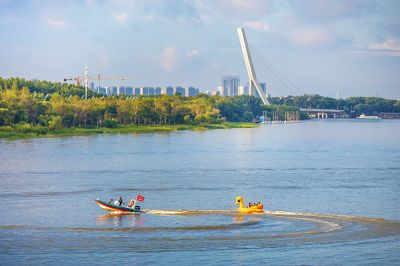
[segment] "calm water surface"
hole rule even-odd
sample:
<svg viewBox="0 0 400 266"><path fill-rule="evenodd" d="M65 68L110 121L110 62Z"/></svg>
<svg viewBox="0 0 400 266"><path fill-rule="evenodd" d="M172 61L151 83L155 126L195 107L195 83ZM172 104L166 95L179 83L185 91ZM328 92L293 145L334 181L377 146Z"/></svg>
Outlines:
<svg viewBox="0 0 400 266"><path fill-rule="evenodd" d="M327 121L314 121L285 125L267 125L251 129L212 130L203 132L183 131L164 134L124 135L110 135L10 141L0 140L0 258L2 265L58 264L64 265L83 264L98 265L116 263L135 265L172 264L253 265L268 264L291 265L295 264L342 265L400 265L400 121L375 121L333 120ZM146 197L142 207L148 212L138 215L109 215L95 205L95 198L108 199L120 196L126 199L135 197L139 193ZM263 215L239 215L233 211L236 195L242 195L246 202L263 201L266 211Z"/></svg>

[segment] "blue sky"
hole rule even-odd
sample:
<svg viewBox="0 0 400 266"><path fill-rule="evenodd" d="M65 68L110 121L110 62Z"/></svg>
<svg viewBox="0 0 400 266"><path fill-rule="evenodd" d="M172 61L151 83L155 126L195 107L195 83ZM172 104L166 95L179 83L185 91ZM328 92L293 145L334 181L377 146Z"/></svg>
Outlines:
<svg viewBox="0 0 400 266"><path fill-rule="evenodd" d="M259 81L267 81L268 92L275 96L308 94L315 93L335 97L338 90L340 97L357 96L377 96L400 99L400 15L400 1L338 0L334 1L322 0L283 1L265 0L187 0L112 0L60 1L38 0L26 1L0 0L0 76L7 77L14 76L59 81L68 76L82 75L85 64L89 65L89 74L95 76L99 69L103 76L124 76L135 77L132 81L124 82L115 81L116 85L151 86L181 85L186 86L192 85L206 91L218 87L222 75L239 75L242 83L247 83L247 75L236 30L239 25L245 27Z"/></svg>

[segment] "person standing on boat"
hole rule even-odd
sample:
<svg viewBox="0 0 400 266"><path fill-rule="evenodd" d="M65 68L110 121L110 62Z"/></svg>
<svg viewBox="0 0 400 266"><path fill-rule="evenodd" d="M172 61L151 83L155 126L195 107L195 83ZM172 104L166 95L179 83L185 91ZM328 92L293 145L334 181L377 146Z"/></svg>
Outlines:
<svg viewBox="0 0 400 266"><path fill-rule="evenodd" d="M120 197L119 196L118 203L119 201L119 206L121 206L123 202L123 199Z"/></svg>

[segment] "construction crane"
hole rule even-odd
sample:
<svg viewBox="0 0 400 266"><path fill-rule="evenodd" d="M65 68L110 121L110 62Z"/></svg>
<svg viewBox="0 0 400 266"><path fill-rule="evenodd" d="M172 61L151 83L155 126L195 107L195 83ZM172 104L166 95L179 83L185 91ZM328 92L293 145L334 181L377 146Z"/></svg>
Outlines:
<svg viewBox="0 0 400 266"><path fill-rule="evenodd" d="M100 72L97 73L99 74L95 77L92 77L88 76L88 68L86 64L85 71L85 76L80 76L69 78L64 78L64 82L71 81L75 81L76 85L79 86L80 86L82 81L83 81L86 83L84 84L85 88L85 99L87 99L87 95L88 83L90 81L97 81L98 83L98 87L100 87L100 81L109 80L117 80L122 81L129 80L133 80L133 78L131 77L104 77L100 76Z"/></svg>
<svg viewBox="0 0 400 266"><path fill-rule="evenodd" d="M108 80L118 80L122 81L127 80L131 80L134 78L130 77L99 77L101 76L95 77L89 77L89 76L87 77L88 81L93 80L95 80L99 82L101 81ZM71 81L75 81L76 85L79 86L81 85L82 79L84 82L85 78L86 77L82 77L78 76L77 77L69 78L64 78L64 82Z"/></svg>

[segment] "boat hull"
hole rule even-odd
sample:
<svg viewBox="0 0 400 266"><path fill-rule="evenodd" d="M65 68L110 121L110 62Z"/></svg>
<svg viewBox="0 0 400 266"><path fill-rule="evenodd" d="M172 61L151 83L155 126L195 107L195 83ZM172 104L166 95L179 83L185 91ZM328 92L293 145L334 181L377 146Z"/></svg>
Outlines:
<svg viewBox="0 0 400 266"><path fill-rule="evenodd" d="M101 208L104 210L111 212L118 213L142 213L142 211L135 209L122 206L117 206L113 204L110 204L106 202L99 200L95 200L96 204Z"/></svg>
<svg viewBox="0 0 400 266"><path fill-rule="evenodd" d="M264 212L263 205L258 205L260 206L256 206L240 208L239 209L238 211L241 213L262 213Z"/></svg>

